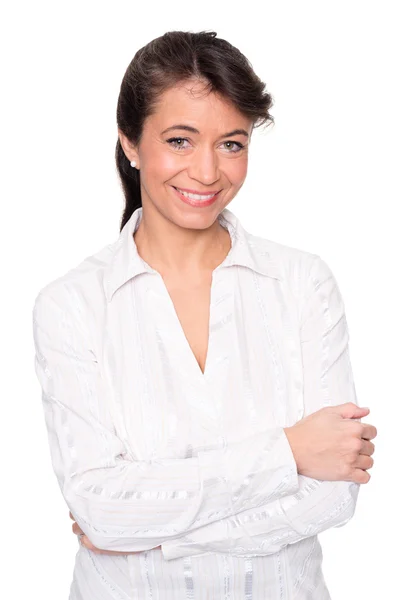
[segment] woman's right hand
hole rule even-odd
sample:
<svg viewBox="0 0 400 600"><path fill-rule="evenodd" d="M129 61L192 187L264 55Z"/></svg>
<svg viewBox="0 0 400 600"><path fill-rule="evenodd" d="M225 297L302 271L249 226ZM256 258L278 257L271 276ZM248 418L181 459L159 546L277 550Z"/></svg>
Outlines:
<svg viewBox="0 0 400 600"><path fill-rule="evenodd" d="M365 424L355 420L366 416L369 412L369 408L361 408L353 403L346 403L341 405L325 407L305 417L292 426L284 429L297 464L298 473L316 479L333 481L337 480L348 481L364 484L370 480L370 474L365 471L371 468L375 462L371 457L376 447L370 440L376 438L377 430L373 425Z"/></svg>

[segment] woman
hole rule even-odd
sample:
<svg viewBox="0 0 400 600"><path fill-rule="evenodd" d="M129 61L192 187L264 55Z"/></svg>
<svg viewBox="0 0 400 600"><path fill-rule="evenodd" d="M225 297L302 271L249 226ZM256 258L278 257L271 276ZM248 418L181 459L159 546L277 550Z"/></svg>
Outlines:
<svg viewBox="0 0 400 600"><path fill-rule="evenodd" d="M36 373L41 384L53 466L81 544L77 553L69 600L144 599L328 599L318 533L345 524L354 514L360 484L369 481L376 427L359 422L370 411L358 407L349 358L347 326L342 298L330 267L317 255L249 234L227 207L245 182L252 128L271 123L272 99L242 53L214 33L172 31L152 41L136 53L123 78L117 109L118 135L116 159L126 201L118 239L41 289L33 307Z"/></svg>

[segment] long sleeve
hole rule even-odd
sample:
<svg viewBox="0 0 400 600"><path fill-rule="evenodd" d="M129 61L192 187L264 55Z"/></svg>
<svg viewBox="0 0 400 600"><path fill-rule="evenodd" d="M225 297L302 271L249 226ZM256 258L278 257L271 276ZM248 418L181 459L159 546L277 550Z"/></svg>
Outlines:
<svg viewBox="0 0 400 600"><path fill-rule="evenodd" d="M346 524L354 514L359 491L359 484L343 481L321 481L299 474L299 490L265 504L255 510L251 508L235 516L226 518L193 531L177 540L170 540L162 545L163 556L167 559L212 552L224 552L236 555L263 555L275 553L285 546L333 527L340 527ZM310 269L305 297L301 303L300 332L303 367L303 379L304 417L324 407L351 402L358 405L349 354L349 336L343 299L336 280L327 264L318 255L314 255L313 263Z"/></svg>
<svg viewBox="0 0 400 600"><path fill-rule="evenodd" d="M64 499L79 525L95 546L104 550L137 551L149 549L192 530L253 507L259 506L298 490L298 472L291 448L283 428L273 428L223 448L199 453L196 457L182 459L132 460L123 442L116 434L107 411L107 390L100 367L91 343L83 309L79 306L75 295L72 300L63 286L60 294L59 289L38 293L33 310L33 327L35 350L35 370L40 384L53 468Z"/></svg>

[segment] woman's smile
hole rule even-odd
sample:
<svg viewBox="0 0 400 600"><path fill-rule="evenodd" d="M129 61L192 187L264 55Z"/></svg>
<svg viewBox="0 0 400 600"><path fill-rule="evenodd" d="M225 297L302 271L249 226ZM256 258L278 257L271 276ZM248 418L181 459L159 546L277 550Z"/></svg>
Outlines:
<svg viewBox="0 0 400 600"><path fill-rule="evenodd" d="M206 207L212 205L216 201L219 196L220 192L210 195L197 194L193 194L188 192L184 192L174 186L170 186L175 190L176 195L184 202L194 207Z"/></svg>

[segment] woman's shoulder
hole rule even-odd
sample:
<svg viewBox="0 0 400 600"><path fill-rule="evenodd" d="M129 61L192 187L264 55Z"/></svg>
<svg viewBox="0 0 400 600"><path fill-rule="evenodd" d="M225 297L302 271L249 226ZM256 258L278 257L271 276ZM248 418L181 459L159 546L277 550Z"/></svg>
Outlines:
<svg viewBox="0 0 400 600"><path fill-rule="evenodd" d="M269 261L275 263L283 279L300 279L303 273L306 277L314 270L315 266L321 264L327 265L319 254L309 249L301 248L258 235L256 235L246 232L246 236L249 244L259 260Z"/></svg>
<svg viewBox="0 0 400 600"><path fill-rule="evenodd" d="M102 247L92 254L85 257L81 261L48 282L38 290L34 302L35 305L39 297L45 296L50 298L62 308L69 309L77 303L78 298L84 299L88 303L95 302L99 294L103 296L103 282L104 272L112 259L114 246L118 242L113 242Z"/></svg>
<svg viewBox="0 0 400 600"><path fill-rule="evenodd" d="M271 273L283 283L285 291L300 304L315 290L324 282L331 279L337 284L336 278L329 264L317 253L311 250L280 242L258 235L246 233L247 242L251 248L261 272Z"/></svg>

